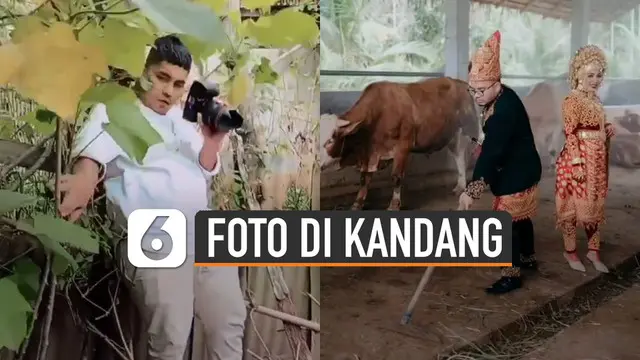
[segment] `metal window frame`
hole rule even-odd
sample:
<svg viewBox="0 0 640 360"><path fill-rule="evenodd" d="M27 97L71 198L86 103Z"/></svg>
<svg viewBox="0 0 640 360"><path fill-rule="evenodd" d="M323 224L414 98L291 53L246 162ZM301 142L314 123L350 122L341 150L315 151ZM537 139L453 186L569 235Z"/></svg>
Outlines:
<svg viewBox="0 0 640 360"><path fill-rule="evenodd" d="M339 76L362 77L374 76L393 77L441 77L445 76L443 72L418 72L396 71L377 71L355 70L326 70L320 69L320 76ZM567 76L562 75L560 76L541 76L519 75L512 75L506 74L501 77L505 79L532 80L567 80ZM640 78L618 78L608 77L607 80L611 81L640 80Z"/></svg>

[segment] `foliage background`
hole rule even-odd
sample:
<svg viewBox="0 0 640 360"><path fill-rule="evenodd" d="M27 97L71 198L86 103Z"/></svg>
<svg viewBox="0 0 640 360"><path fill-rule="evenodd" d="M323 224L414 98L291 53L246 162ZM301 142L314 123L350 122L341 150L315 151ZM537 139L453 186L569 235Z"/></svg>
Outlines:
<svg viewBox="0 0 640 360"><path fill-rule="evenodd" d="M132 347L114 333L113 341L100 330L100 318L118 319L118 278L113 276L110 243L113 237L100 197L79 224L71 224L56 217L56 178L69 169L69 147L93 103L105 102L112 122L105 128L132 157L140 162L149 146L161 140L135 107L132 87L141 73L144 57L156 35L178 32L195 56L199 75L219 82L224 98L246 116L246 127L235 133L224 155L224 172L212 186L216 195L211 204L220 209L308 209L312 207L313 172L315 167L313 107L318 83L318 37L317 4L305 1L283 9L274 8L275 0L246 0L242 6L259 18L243 19L238 1L214 0L136 0L130 1L115 0L1 0L0 5L0 85L4 85L0 106L0 144L15 154L3 154L0 172L0 233L3 247L0 286L4 298L0 318L0 346L4 355L51 357L48 346L70 335L76 340L71 347L52 346L67 359L76 348L91 352L85 334L105 340L120 358L132 358ZM279 282L267 273L244 275L248 279L273 285L251 299L268 301L273 307L295 313L295 308L283 306L281 301L304 300L300 307L310 316L312 283L308 269L295 278L285 298L275 298L273 289ZM258 319L260 331L276 332L277 322ZM277 183L276 189L263 191L265 183ZM272 353L260 346L252 351ZM93 294L97 288L104 288L98 295ZM253 334L256 343L262 336ZM278 347L277 354L287 351ZM289 166L273 166L282 162Z"/></svg>
<svg viewBox="0 0 640 360"><path fill-rule="evenodd" d="M321 22L321 69L326 70L346 70L444 72L444 30L445 18L442 0L320 0ZM502 31L502 62L504 74L540 77L555 77L567 73L570 56L570 24L566 21L544 18L540 15L487 5L471 3L470 53L474 52L492 32L498 29ZM589 41L600 46L607 52L610 63L608 78L636 78L640 76L640 69L634 64L640 56L639 37L640 23L639 18L640 10L636 8L610 24L592 22L590 26ZM321 76L321 91L360 90L367 84L386 77ZM514 86L528 86L541 80L507 79L507 84ZM385 78L397 81L413 81L418 78L394 77Z"/></svg>

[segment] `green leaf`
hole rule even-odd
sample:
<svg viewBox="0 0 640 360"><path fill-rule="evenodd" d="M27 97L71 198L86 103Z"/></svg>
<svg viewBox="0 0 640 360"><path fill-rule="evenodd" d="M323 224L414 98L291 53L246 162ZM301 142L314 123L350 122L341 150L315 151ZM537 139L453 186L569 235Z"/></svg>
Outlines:
<svg viewBox="0 0 640 360"><path fill-rule="evenodd" d="M45 21L51 22L56 20L56 17L57 13L54 9L52 5L52 4L47 2L39 6L38 10L36 10L33 14L33 15L38 17Z"/></svg>
<svg viewBox="0 0 640 360"><path fill-rule="evenodd" d="M133 101L134 96L132 96L131 90L114 82L109 82L105 83L102 83L87 90L82 96L79 105L80 114L82 113L97 103L109 104L108 103L118 99L123 99Z"/></svg>
<svg viewBox="0 0 640 360"><path fill-rule="evenodd" d="M222 48L227 48L231 45L229 39L226 34L224 27L218 15L214 13L210 7L189 1L183 0L132 0L131 2L138 6L145 16L149 18L157 27L160 31L165 32L190 35L202 41L210 43Z"/></svg>
<svg viewBox="0 0 640 360"><path fill-rule="evenodd" d="M14 274L8 277L10 279L17 284L20 291L27 301L33 303L37 298L38 291L40 286L40 268L28 258L24 258L17 260L14 269Z"/></svg>
<svg viewBox="0 0 640 360"><path fill-rule="evenodd" d="M109 64L115 67L126 70L132 75L137 77L141 75L143 71L145 60L145 53L147 45L153 45L154 37L144 30L139 28L129 26L120 20L112 18L108 18L103 22L104 30L104 36L100 44L105 53Z"/></svg>
<svg viewBox="0 0 640 360"><path fill-rule="evenodd" d="M0 279L0 292L2 295L2 307L0 307L0 347L5 347L17 351L25 338L27 331L27 326L28 314L33 311L31 306L21 293L16 283L6 276L5 278Z"/></svg>
<svg viewBox="0 0 640 360"><path fill-rule="evenodd" d="M92 253L99 253L99 241L90 231L80 226L60 218L42 214L34 215L34 222L33 229L37 232L38 236L45 235L56 242L62 244L67 244L73 247Z"/></svg>
<svg viewBox="0 0 640 360"><path fill-rule="evenodd" d="M67 252L61 244L51 239L48 235L39 233L32 224L35 222L34 219L26 219L23 221L18 222L16 227L20 230L28 233L32 235L37 237L43 246L54 254L54 268L56 264L56 258L62 258L66 260L65 267L66 269L67 264L72 266L74 270L78 268L78 266L74 259L72 255ZM58 275L61 273L55 273Z"/></svg>
<svg viewBox="0 0 640 360"><path fill-rule="evenodd" d="M102 49L106 57L109 64L114 67L128 71L132 76L140 76L144 68L146 47L153 44L154 38L153 33L134 24L128 25L125 19L117 18L108 18L104 20L101 27L92 22L81 30L78 36L80 42L96 46Z"/></svg>
<svg viewBox="0 0 640 360"><path fill-rule="evenodd" d="M119 87L126 90L116 93L112 100L107 100L103 102L106 106L109 123L113 123L119 126L133 131L135 135L146 141L151 145L157 143L162 142L162 138L149 123L142 113L138 103L138 100L134 92L130 89Z"/></svg>
<svg viewBox="0 0 640 360"><path fill-rule="evenodd" d="M162 142L162 138L158 132L152 127L142 113L138 105L135 93L130 89L114 83L104 83L88 90L82 95L81 107L86 108L96 103L101 103L105 104L109 121L104 127L105 130L124 151L134 160L141 162L150 146Z"/></svg>
<svg viewBox="0 0 640 360"><path fill-rule="evenodd" d="M79 31L78 36L78 41L82 43L89 44L97 44L101 42L103 38L104 34L103 28L94 22L90 22Z"/></svg>
<svg viewBox="0 0 640 360"><path fill-rule="evenodd" d="M113 82L106 83L103 83L89 89L82 95L81 104L88 104L92 105L98 103L107 103L119 98L132 100L133 97L130 89Z"/></svg>
<svg viewBox="0 0 640 360"><path fill-rule="evenodd" d="M18 278L20 283L24 283L26 285L32 290L37 291L40 285L40 277L41 269L30 259L26 258L22 258L16 262L14 268L14 273Z"/></svg>
<svg viewBox="0 0 640 360"><path fill-rule="evenodd" d="M57 115L53 112L52 112L41 106L40 106L35 110L30 112L22 116L19 120L24 122L30 125L33 129L33 130L39 134L47 136L54 133L56 129L56 123Z"/></svg>
<svg viewBox="0 0 640 360"><path fill-rule="evenodd" d="M28 16L23 16L18 18L15 22L15 28L11 34L11 39L12 43L16 44L22 42L25 38L34 33L39 32L46 31L47 28L40 17L33 15Z"/></svg>
<svg viewBox="0 0 640 360"><path fill-rule="evenodd" d="M140 164L143 160L149 147L142 139L130 133L125 129L115 123L103 124L103 128L125 152L128 156L136 161Z"/></svg>
<svg viewBox="0 0 640 360"><path fill-rule="evenodd" d="M266 47L287 48L297 45L301 45L307 47L311 47L315 46L319 36L320 31L313 16L301 12L293 8L288 8L278 12L274 15L261 17L256 21L250 20L246 20L246 31L261 44Z"/></svg>
<svg viewBox="0 0 640 360"><path fill-rule="evenodd" d="M60 243L58 243L45 234L38 234L37 236L40 241L44 247L53 253L54 259L54 265L56 265L56 259L60 261L59 257L66 261L65 266L66 269L66 265L70 265L76 270L78 266L73 257ZM58 274L62 273L63 271L59 273Z"/></svg>
<svg viewBox="0 0 640 360"><path fill-rule="evenodd" d="M228 11L228 9L227 0L194 0L195 3L202 4L207 6L212 9L215 13L221 16L225 15Z"/></svg>
<svg viewBox="0 0 640 360"><path fill-rule="evenodd" d="M265 8L269 8L275 5L278 1L279 0L242 0L241 5L244 8L251 10Z"/></svg>
<svg viewBox="0 0 640 360"><path fill-rule="evenodd" d="M245 101L249 96L252 90L253 84L253 80L246 69L242 67L237 67L234 71L233 76L224 84L228 88L227 95L227 101L232 108L236 108L245 102Z"/></svg>
<svg viewBox="0 0 640 360"><path fill-rule="evenodd" d="M279 77L278 73L271 67L271 62L269 58L262 57L260 64L254 66L252 71L254 75L255 79L255 84L261 84L263 83L274 84Z"/></svg>
<svg viewBox="0 0 640 360"><path fill-rule="evenodd" d="M5 347L13 351L18 351L27 334L27 328L28 314L23 312L10 312L6 310L0 310L0 348ZM2 306L7 306L4 302Z"/></svg>
<svg viewBox="0 0 640 360"><path fill-rule="evenodd" d="M117 18L125 23L130 26L134 26L146 32L150 35L156 34L158 30L152 22L147 18L139 11L136 11L121 15L117 15ZM121 1L109 9L110 11L119 12L124 12L133 10L138 8L130 6L126 1Z"/></svg>
<svg viewBox="0 0 640 360"><path fill-rule="evenodd" d="M32 308L31 306L22 295L19 290L17 284L7 277L0 279L0 294L2 294L2 303L3 305L0 309L0 313L13 312L31 312Z"/></svg>
<svg viewBox="0 0 640 360"><path fill-rule="evenodd" d="M234 30L236 35L241 39L245 38L247 34L246 27L242 21L242 15L239 9L237 10L233 10L228 13L227 18Z"/></svg>
<svg viewBox="0 0 640 360"><path fill-rule="evenodd" d="M92 86L97 74L103 76L108 76L108 69L106 60L102 52L87 44L80 43L76 39L73 27L65 22L55 22L48 28L47 32L36 32L18 45L11 44L0 47L2 70L1 81L10 83L22 96L30 98L43 106L59 115L64 121L71 121L75 119L79 99L83 92Z"/></svg>
<svg viewBox="0 0 640 360"><path fill-rule="evenodd" d="M66 270L70 264L75 271L79 267L75 261L70 261L65 255L55 254L54 253L52 268L53 273L57 276L63 275L66 271ZM71 257L71 255L68 256Z"/></svg>
<svg viewBox="0 0 640 360"><path fill-rule="evenodd" d="M214 54L218 49L216 46L206 42L204 42L190 35L180 34L178 36L188 49L191 53L195 61L204 61Z"/></svg>
<svg viewBox="0 0 640 360"><path fill-rule="evenodd" d="M130 157L139 162L143 160L149 147L155 144L161 143L163 140L159 133L153 128L141 112L140 108L136 102L135 94L127 89L127 93L118 96L112 100L105 102L109 121L105 129Z"/></svg>
<svg viewBox="0 0 640 360"><path fill-rule="evenodd" d="M39 198L27 195L12 191L0 189L0 214L10 212L14 210L35 204Z"/></svg>

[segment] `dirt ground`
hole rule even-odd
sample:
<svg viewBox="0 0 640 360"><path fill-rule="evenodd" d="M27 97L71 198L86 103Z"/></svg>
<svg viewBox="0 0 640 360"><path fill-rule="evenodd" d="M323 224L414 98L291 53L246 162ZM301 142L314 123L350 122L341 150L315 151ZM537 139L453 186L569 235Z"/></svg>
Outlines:
<svg viewBox="0 0 640 360"><path fill-rule="evenodd" d="M523 360L565 360L569 359L592 360L635 360L640 359L640 342L638 342L638 330L640 323L640 286L635 286L616 298L606 305L599 308L583 318L576 324L560 333L551 341L525 358Z"/></svg>
<svg viewBox="0 0 640 360"><path fill-rule="evenodd" d="M476 341L494 329L515 321L524 314L555 297L566 293L596 276L596 272L586 260L587 273L579 273L570 269L562 257L562 240L554 225L553 179L547 174L541 184L540 210L534 220L536 235L536 248L540 266L538 274L526 279L524 288L514 293L499 297L487 296L483 289L499 277L499 269L475 268L438 268L421 297L414 311L412 324L400 325L401 317L424 271L419 268L323 268L321 275L322 332L321 360L426 360L435 358L452 347ZM640 227L637 222L640 217L640 183L636 179L640 174L628 170L612 168L610 193L607 205L607 223L603 230L602 259L611 266L640 251L640 241L637 236ZM457 197L451 194L448 187L417 193L403 193L404 208L432 210L453 209L457 207ZM368 204L368 208L385 209L391 194L389 189ZM475 208L488 208L492 197L488 192ZM354 197L341 197L342 205L349 206ZM334 208L335 199L328 199L326 207ZM584 234L580 233L581 246L586 247Z"/></svg>

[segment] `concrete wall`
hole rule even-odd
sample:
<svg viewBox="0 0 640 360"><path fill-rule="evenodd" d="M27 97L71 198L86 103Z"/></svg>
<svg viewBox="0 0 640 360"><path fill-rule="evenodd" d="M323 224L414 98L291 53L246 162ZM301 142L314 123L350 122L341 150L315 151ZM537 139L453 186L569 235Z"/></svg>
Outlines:
<svg viewBox="0 0 640 360"><path fill-rule="evenodd" d="M635 169L640 167L640 104L640 86L640 81L618 81L605 84L600 94L604 102L608 120L615 123L618 129L618 134L611 143L611 165ZM561 104L569 89L565 80L555 80L536 84L530 87L514 87L525 104L530 117L538 150L546 167L553 166L553 155L561 149L565 139L562 133ZM427 187L444 185L454 187L455 183L455 166L451 156L444 150L429 156L412 154L407 174L406 188L415 190ZM321 175L321 194L324 199L345 195L354 196L359 180L359 172L349 168L336 171L323 171ZM350 91L346 92L321 92L321 114L339 114L345 111L356 102L361 92ZM391 185L390 166L374 175L372 189L387 189ZM320 137L321 145L330 135L335 125L323 116L320 127ZM468 150L467 159L472 162Z"/></svg>

